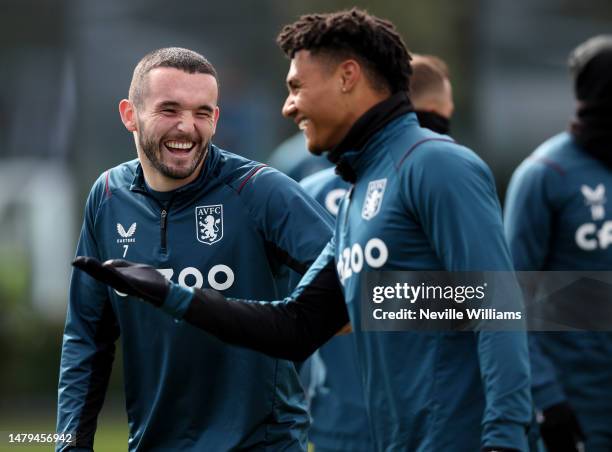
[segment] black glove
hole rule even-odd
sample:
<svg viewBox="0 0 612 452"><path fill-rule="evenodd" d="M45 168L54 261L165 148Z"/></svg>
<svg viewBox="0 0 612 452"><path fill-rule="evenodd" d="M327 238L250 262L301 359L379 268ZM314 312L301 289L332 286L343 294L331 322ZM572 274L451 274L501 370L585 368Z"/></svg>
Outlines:
<svg viewBox="0 0 612 452"><path fill-rule="evenodd" d="M114 260L109 260L103 263L91 257L78 256L71 264L77 268L84 271L97 280L110 286L120 292L140 298L158 307L162 306L168 294L170 284L166 278L154 268L148 265L134 263L127 261L118 259Z"/></svg>
<svg viewBox="0 0 612 452"><path fill-rule="evenodd" d="M577 419L574 411L567 402L561 402L550 407L544 410L538 420L540 427L540 432L546 447L549 452L575 452L583 450L585 437Z"/></svg>

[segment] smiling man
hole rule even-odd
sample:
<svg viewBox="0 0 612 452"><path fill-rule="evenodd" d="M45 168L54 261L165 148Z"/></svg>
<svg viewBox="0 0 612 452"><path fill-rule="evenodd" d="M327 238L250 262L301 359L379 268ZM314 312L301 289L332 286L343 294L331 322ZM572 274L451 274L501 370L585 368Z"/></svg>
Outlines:
<svg viewBox="0 0 612 452"><path fill-rule="evenodd" d="M302 274L331 237L331 221L317 203L306 196L295 182L271 168L217 148L211 142L219 118L217 74L205 57L187 49L165 48L145 56L136 67L128 97L118 104L122 121L134 137L138 158L104 172L94 185L88 199L77 253L102 259L125 258L147 263L156 268L156 273L185 286L214 288L230 296L274 299L281 295L276 278L283 264ZM80 272L73 273L60 369L57 431L73 435L76 441L58 444L58 450L92 450L98 413L102 406L113 361L116 339L122 338L126 400L129 426L129 450L153 450L275 450L304 451L308 421L303 394L293 363L224 344L186 323L172 318L148 305L126 302L125 296Z"/></svg>
<svg viewBox="0 0 612 452"><path fill-rule="evenodd" d="M374 449L381 451L424 451L527 450L526 429L531 417L527 341L523 332L374 332L362 330L361 291L366 273L391 270L456 271L512 270L512 262L503 234L500 208L491 171L473 152L447 137L420 127L409 98L410 56L401 38L391 23L356 9L334 13L306 15L283 29L277 40L291 62L287 80L289 93L282 111L304 131L310 152L327 152L339 175L353 186L339 207L334 237L288 299L272 303L242 300L230 302L219 292L208 289L188 289L164 280L152 267L121 261L100 262L90 257L77 258L75 265L107 284L142 299L226 341L289 359L303 359L323 344L350 319Z"/></svg>
<svg viewBox="0 0 612 452"><path fill-rule="evenodd" d="M138 155L147 184L153 189L162 192L168 192L193 181L198 175L207 153L210 140L214 134L219 116L217 101L218 92L216 74L212 66L205 72L189 73L180 68L162 66L151 68L151 59L143 59L136 68L128 97L119 103L121 118L127 130L133 132ZM183 115L188 115L187 121L182 119Z"/></svg>

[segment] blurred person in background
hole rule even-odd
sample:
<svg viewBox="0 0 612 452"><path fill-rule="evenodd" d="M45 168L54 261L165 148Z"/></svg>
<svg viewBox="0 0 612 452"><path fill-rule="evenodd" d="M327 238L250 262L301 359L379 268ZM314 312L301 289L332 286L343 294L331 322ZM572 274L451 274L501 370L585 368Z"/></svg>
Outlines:
<svg viewBox="0 0 612 452"><path fill-rule="evenodd" d="M520 271L612 271L612 208L608 207L608 198L612 192L612 35L594 37L577 47L570 55L569 62L577 105L575 115L568 130L549 139L536 149L516 170L511 180L506 198L505 227L516 269ZM549 452L582 450L583 443L587 452L612 451L612 332L535 332L530 334L530 347L533 377L532 389L534 402L539 411L540 433ZM588 312L589 298L575 300Z"/></svg>
<svg viewBox="0 0 612 452"><path fill-rule="evenodd" d="M73 264L102 282L148 302L228 342L257 350L285 359L304 360L350 321L354 328L354 338L374 450L400 450L505 451L527 449L526 430L531 418L530 375L525 332L375 332L362 330L361 286L367 273L390 271L511 271L512 263L503 234L501 212L491 171L477 155L449 138L420 127L407 93L411 71L409 52L392 23L356 9L332 13L305 15L282 30L277 41L291 61L287 81L289 93L282 110L305 133L308 149L316 155L326 151L341 177L354 186L340 204L334 236L289 297L272 303L249 300L229 300L217 290L184 287L166 280L153 267L117 259L105 263L88 256L78 257ZM125 304L142 302L128 299Z"/></svg>
<svg viewBox="0 0 612 452"><path fill-rule="evenodd" d="M410 88L409 93L420 125L440 134L450 134L450 120L454 111L452 88L447 64L437 56L413 54L411 63L413 72L410 78Z"/></svg>
<svg viewBox="0 0 612 452"><path fill-rule="evenodd" d="M299 181L308 176L314 173L328 168L332 168L333 164L327 159L322 156L317 156L309 153L306 146L306 141L302 132L298 132L281 143L272 153L268 161L269 165L283 172L293 179Z"/></svg>
<svg viewBox="0 0 612 452"><path fill-rule="evenodd" d="M229 296L275 299L280 294L275 279L280 267L286 265L303 274L330 238L332 220L318 204L303 192L297 183L272 168L217 148L211 143L219 118L217 73L212 65L199 53L179 48L164 48L146 55L135 68L128 98L120 101L119 110L126 129L133 134L138 158L104 172L95 183L88 198L77 253L102 259L125 258L150 264L166 277L182 285L214 288ZM63 342L59 384L57 432L76 435L76 442L58 444L58 450L93 448L98 413L102 407L114 357L115 343L121 335L123 349L125 390L129 428L128 450L202 451L255 450L305 451L309 422L304 395L293 363L224 343L150 305L126 302L123 295L79 271L73 273Z"/></svg>
<svg viewBox="0 0 612 452"><path fill-rule="evenodd" d="M346 335L334 337L310 358L302 372L309 393L312 424L309 435L310 442L314 444L316 452L369 452L373 450L370 437L367 414L358 365L358 359L352 337ZM448 134L450 130L450 119L454 109L451 84L447 64L436 56L412 54L409 95L414 107L420 125L441 134ZM309 176L300 182L303 188L320 203L335 217L338 212L340 202L350 188L350 184L334 173L334 168L329 168Z"/></svg>

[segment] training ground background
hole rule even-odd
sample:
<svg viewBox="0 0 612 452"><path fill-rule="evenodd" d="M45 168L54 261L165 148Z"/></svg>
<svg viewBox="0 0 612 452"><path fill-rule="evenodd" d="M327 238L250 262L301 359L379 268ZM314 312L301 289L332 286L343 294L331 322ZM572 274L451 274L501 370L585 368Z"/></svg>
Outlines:
<svg viewBox="0 0 612 452"><path fill-rule="evenodd" d="M456 112L452 124L454 138L474 149L493 168L502 200L511 171L536 145L566 127L574 106L565 58L572 47L592 35L612 31L612 3L608 0L533 0L525 3L502 0L378 0L374 1L306 0L219 1L111 0L0 0L0 267L0 432L52 432L54 428L56 387L69 272L82 217L82 207L90 185L103 170L135 156L132 139L119 120L117 102L126 95L133 67L146 52L164 46L184 46L203 53L217 66L221 82L221 117L215 144L265 163L275 146L295 132L294 125L279 115L286 91L283 82L289 65L273 41L281 26L304 13L359 6L394 22L412 51L437 54L448 61L455 94ZM126 450L127 436L119 352L96 439L96 451ZM0 450L23 449L0 443Z"/></svg>

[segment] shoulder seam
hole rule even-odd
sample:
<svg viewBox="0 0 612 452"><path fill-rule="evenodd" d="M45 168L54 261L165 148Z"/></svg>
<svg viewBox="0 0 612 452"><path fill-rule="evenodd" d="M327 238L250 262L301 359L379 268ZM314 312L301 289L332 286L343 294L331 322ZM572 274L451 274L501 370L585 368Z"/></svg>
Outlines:
<svg viewBox="0 0 612 452"><path fill-rule="evenodd" d="M445 142L456 143L455 140L448 138L426 138L419 141L418 141L409 148L402 157L396 166L396 169L399 169L401 165L402 165L404 161L417 147L426 142L431 141L440 141Z"/></svg>
<svg viewBox="0 0 612 452"><path fill-rule="evenodd" d="M108 169L105 173L105 185L103 194L100 198L100 200L97 205L95 209L95 214L93 219L93 223L94 229L97 224L99 215L103 205L110 199L112 195L112 191L110 187L109 177L111 169Z"/></svg>
<svg viewBox="0 0 612 452"><path fill-rule="evenodd" d="M545 157L539 157L531 156L533 157L528 157L528 160L541 163L557 172L558 173L562 176L565 176L566 174L565 170L558 164L552 160Z"/></svg>
<svg viewBox="0 0 612 452"><path fill-rule="evenodd" d="M253 176L262 169L269 166L266 164L262 164L251 170L251 171L247 176L246 178L237 189L237 192L239 195L244 187Z"/></svg>
<svg viewBox="0 0 612 452"><path fill-rule="evenodd" d="M105 193L107 197L111 197L112 195L109 184L110 169L106 171L105 182Z"/></svg>

